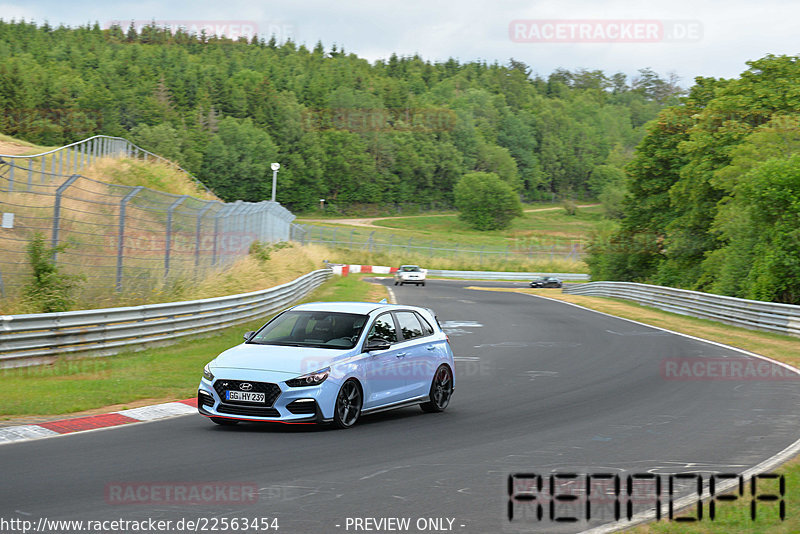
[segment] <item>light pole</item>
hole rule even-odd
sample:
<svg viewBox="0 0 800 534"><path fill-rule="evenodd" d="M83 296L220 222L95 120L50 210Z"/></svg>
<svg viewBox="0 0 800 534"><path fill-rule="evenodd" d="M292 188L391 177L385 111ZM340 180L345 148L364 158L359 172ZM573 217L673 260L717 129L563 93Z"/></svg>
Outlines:
<svg viewBox="0 0 800 534"><path fill-rule="evenodd" d="M273 172L272 191L272 199L271 197L272 202L276 202L276 190L277 174L280 167L280 164L276 162L271 164L271 168Z"/></svg>

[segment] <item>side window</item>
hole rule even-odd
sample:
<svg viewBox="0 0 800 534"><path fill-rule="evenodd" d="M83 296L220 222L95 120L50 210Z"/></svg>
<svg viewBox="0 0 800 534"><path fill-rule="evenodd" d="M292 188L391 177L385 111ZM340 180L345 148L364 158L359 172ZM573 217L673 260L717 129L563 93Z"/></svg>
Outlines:
<svg viewBox="0 0 800 534"><path fill-rule="evenodd" d="M408 311L410 312L397 312L396 314L401 331L404 339L408 340L424 336L422 327L415 313Z"/></svg>
<svg viewBox="0 0 800 534"><path fill-rule="evenodd" d="M432 326L429 324L425 318L418 314L417 315L417 319L418 318L420 323L422 326L424 334L422 335L430 335L434 334L434 330Z"/></svg>
<svg viewBox="0 0 800 534"><path fill-rule="evenodd" d="M397 340L397 330L393 318L389 312L378 317L372 326L368 335L367 339L381 338L391 343L395 343Z"/></svg>

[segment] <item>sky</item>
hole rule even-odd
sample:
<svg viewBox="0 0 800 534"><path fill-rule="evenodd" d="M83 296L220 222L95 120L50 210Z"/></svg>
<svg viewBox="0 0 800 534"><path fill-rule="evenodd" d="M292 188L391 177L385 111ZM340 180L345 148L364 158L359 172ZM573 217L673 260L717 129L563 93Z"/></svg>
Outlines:
<svg viewBox="0 0 800 534"><path fill-rule="evenodd" d="M800 54L796 28L800 15L800 2L776 0L753 1L732 0L723 2L696 0L653 1L553 0L544 1L492 0L408 0L391 2L378 0L237 0L151 1L46 0L0 1L0 19L21 19L54 25L76 26L97 22L104 28L116 21L126 29L132 20L138 26L154 20L158 25L216 28L209 32L229 35L275 35L280 40L290 38L309 47L321 40L327 51L334 44L369 60L386 59L394 52L400 56L418 54L426 60L443 61L452 57L464 62L476 60L506 64L510 58L525 62L534 73L545 77L557 68L598 70L635 76L639 68L650 68L663 76L675 73L684 87L690 86L695 76L735 77L748 68L745 62L771 54Z"/></svg>

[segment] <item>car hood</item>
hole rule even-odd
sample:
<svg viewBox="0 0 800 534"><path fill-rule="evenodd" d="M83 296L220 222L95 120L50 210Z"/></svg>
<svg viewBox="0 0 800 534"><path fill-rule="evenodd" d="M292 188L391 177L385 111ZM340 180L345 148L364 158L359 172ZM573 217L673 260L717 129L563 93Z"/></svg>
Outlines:
<svg viewBox="0 0 800 534"><path fill-rule="evenodd" d="M250 344L245 343L227 350L220 354L210 365L211 369L244 369L285 373L295 376L319 370L329 366L332 362L352 353L354 349L343 350Z"/></svg>

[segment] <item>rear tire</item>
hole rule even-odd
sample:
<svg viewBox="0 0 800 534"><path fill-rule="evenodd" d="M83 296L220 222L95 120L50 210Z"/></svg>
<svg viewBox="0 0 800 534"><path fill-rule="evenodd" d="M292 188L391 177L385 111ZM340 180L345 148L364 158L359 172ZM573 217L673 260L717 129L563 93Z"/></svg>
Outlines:
<svg viewBox="0 0 800 534"><path fill-rule="evenodd" d="M397 286L398 285L398 281L394 281L394 285Z"/></svg>
<svg viewBox="0 0 800 534"><path fill-rule="evenodd" d="M239 423L239 421L230 419L214 417L210 417L211 421L216 424L218 425L225 426L231 426L235 425Z"/></svg>
<svg viewBox="0 0 800 534"><path fill-rule="evenodd" d="M441 365L437 370L432 381L429 396L429 401L419 405L424 412L431 413L443 412L449 404L453 391L453 377L452 372L447 365Z"/></svg>

